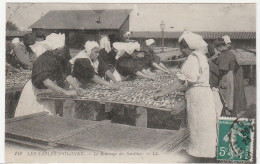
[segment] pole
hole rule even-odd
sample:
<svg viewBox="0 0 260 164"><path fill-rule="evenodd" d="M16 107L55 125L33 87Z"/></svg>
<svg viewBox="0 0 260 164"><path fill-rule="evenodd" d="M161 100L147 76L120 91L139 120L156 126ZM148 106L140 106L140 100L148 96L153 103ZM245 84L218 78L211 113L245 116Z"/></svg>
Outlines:
<svg viewBox="0 0 260 164"><path fill-rule="evenodd" d="M69 32L70 34L69 30L65 30L65 45L69 47L70 46L69 43L70 45L69 40Z"/></svg>
<svg viewBox="0 0 260 164"><path fill-rule="evenodd" d="M162 53L163 51L163 29L162 31L161 37L161 41Z"/></svg>
<svg viewBox="0 0 260 164"><path fill-rule="evenodd" d="M162 52L164 52L164 30L162 30Z"/></svg>
<svg viewBox="0 0 260 164"><path fill-rule="evenodd" d="M98 32L98 36L99 40L97 41L100 41L101 37L101 33L99 28Z"/></svg>

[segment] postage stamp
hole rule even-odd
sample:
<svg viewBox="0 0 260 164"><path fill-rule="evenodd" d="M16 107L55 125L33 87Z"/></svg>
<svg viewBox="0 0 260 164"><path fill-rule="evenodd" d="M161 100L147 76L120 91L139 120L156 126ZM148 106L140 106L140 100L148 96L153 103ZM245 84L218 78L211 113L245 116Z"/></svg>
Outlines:
<svg viewBox="0 0 260 164"><path fill-rule="evenodd" d="M254 119L240 118L239 119L235 118L222 117L219 119L218 128L218 138L217 159L220 160L226 161L243 162L252 162L253 158L253 153L254 145L253 147L254 135Z"/></svg>

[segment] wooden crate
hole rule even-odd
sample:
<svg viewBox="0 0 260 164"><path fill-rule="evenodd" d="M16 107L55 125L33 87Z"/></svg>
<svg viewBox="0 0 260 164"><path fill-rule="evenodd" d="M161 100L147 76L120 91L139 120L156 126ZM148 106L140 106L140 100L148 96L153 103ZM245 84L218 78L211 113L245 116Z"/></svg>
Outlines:
<svg viewBox="0 0 260 164"><path fill-rule="evenodd" d="M158 152L166 152L175 151L179 150L183 148L183 144L187 141L188 136L189 136L186 129L182 129L177 131L152 129L146 128L136 127L125 125L115 124L108 124L96 128L65 139L57 141L57 144L61 146L69 146L69 145L80 148L101 152L133 152L143 152L141 153L157 151Z"/></svg>
<svg viewBox="0 0 260 164"><path fill-rule="evenodd" d="M74 119L67 119L54 116L50 116L45 112L9 119L6 120L5 140L8 142L17 143L44 149L50 149L63 148L71 150L74 149L85 149L103 152L114 152L118 151L122 152L127 151L132 151L139 152L137 151L147 152L151 151L164 152L174 151L182 149L184 143L186 142L189 135L185 127L177 131L175 130L153 129L116 124L111 123L108 121L100 121L102 122Z"/></svg>
<svg viewBox="0 0 260 164"><path fill-rule="evenodd" d="M7 141L15 142L32 146L33 145L44 149L48 149L55 146L57 141L77 134L83 131L88 130L97 126L101 126L109 122L99 122L83 120L70 119L47 115L47 112L43 112L39 113L25 116L17 117L11 119L7 119L5 125L5 136Z"/></svg>

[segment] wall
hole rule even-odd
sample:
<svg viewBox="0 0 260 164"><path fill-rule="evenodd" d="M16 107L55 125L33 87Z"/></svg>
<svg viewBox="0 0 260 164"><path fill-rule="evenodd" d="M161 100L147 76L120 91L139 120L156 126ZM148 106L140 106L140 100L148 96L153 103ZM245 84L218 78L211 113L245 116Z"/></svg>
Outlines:
<svg viewBox="0 0 260 164"><path fill-rule="evenodd" d="M69 47L72 48L80 49L84 49L84 45L87 40L94 40L96 41L98 37L98 31L94 30L87 30L89 31L81 30L74 30L69 32L69 43L70 41Z"/></svg>
<svg viewBox="0 0 260 164"><path fill-rule="evenodd" d="M119 30L119 34L122 39L122 37L127 31L129 31L129 15L122 25Z"/></svg>
<svg viewBox="0 0 260 164"><path fill-rule="evenodd" d="M22 40L23 42L24 36L6 36L6 40L11 41L15 38L19 38L21 42Z"/></svg>
<svg viewBox="0 0 260 164"><path fill-rule="evenodd" d="M65 30L50 29L32 29L32 33L35 34L37 31L42 33L46 36L52 33L65 33Z"/></svg>
<svg viewBox="0 0 260 164"><path fill-rule="evenodd" d="M70 31L69 36L69 43L70 41L69 47L71 48L80 49L84 49L84 46L85 42L89 40L96 41L99 43L100 37L102 35L107 35L117 33L119 32L116 30L83 30L72 30L74 31Z"/></svg>
<svg viewBox="0 0 260 164"><path fill-rule="evenodd" d="M232 39L231 38L232 44L235 48L239 48L252 49L256 49L256 40L254 39ZM214 39L209 39L211 40L206 40L207 43L213 43Z"/></svg>
<svg viewBox="0 0 260 164"><path fill-rule="evenodd" d="M80 49L84 49L84 45L86 41L91 40L98 41L100 40L100 36L106 34L106 35L113 34L117 34L120 32L117 30L109 30L111 29L105 30L62 30L44 29L33 29L33 33L36 33L36 31L43 33L46 36L50 34L51 33L65 33L67 34L66 37L66 44L68 44L70 48ZM67 36L69 36L69 40L67 40L68 37Z"/></svg>
<svg viewBox="0 0 260 164"><path fill-rule="evenodd" d="M256 49L256 40L254 39L234 39L233 38L232 43L234 46L234 47L238 48L255 49ZM174 47L174 48L178 47L178 39L164 39L164 46L167 47ZM132 38L134 39L138 41L138 42L142 44L143 43L144 43L146 39L142 38ZM154 39L156 43L156 46L161 46L161 39ZM205 39L205 40L208 44L212 44L214 40L215 39Z"/></svg>
<svg viewBox="0 0 260 164"><path fill-rule="evenodd" d="M249 40L232 40L233 45L236 47L241 47L249 49L256 49L256 40L255 39L251 39Z"/></svg>

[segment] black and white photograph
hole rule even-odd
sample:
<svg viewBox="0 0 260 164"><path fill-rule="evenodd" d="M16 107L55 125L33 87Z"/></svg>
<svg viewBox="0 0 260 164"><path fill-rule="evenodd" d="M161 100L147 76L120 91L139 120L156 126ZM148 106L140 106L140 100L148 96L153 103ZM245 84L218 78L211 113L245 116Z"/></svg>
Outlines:
<svg viewBox="0 0 260 164"><path fill-rule="evenodd" d="M117 3L47 2L12 2L5 2L5 31L5 44L2 48L5 62L5 107L1 114L5 116L4 145L5 163L94 163L126 162L165 163L256 163L257 140L256 127L256 55L257 3L148 3Z"/></svg>

